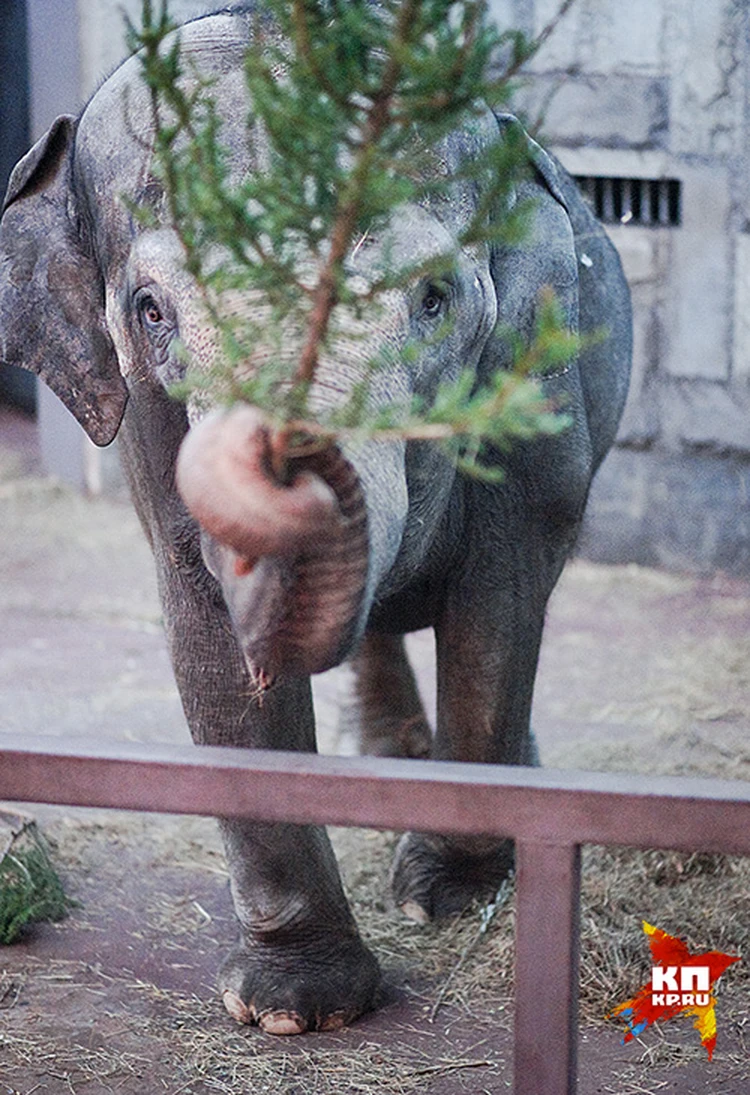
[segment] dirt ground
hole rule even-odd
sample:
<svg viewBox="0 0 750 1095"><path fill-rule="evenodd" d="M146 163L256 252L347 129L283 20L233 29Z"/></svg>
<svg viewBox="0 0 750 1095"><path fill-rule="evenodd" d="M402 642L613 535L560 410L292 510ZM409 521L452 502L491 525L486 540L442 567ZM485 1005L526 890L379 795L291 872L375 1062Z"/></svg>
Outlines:
<svg viewBox="0 0 750 1095"><path fill-rule="evenodd" d="M434 1095L507 1091L511 1081L512 893L485 930L480 909L440 928L408 923L389 906L386 874L396 835L348 829L333 836L357 919L385 970L381 1009L341 1033L280 1040L234 1024L215 997L214 972L234 933L225 869L215 826L210 820L29 807L52 844L56 863L77 908L59 925L43 925L0 953L0 1095L261 1093L430 1092ZM187 735L166 653L148 550L125 497L86 499L40 476L31 424L0 409L0 734L91 734L142 741L186 741ZM608 567L576 560L567 569L550 606L533 719L544 765L750 779L747 714L750 697L750 585L723 577L680 576L630 567ZM743 961L727 973L719 989L717 1050L710 1064L688 1019L647 1030L635 1044L621 1045L622 1028L605 1014L648 979L649 958L641 918L689 939L690 945L746 954L750 929L750 868L740 860L594 849L587 851L583 900L580 1077L581 1095L680 1092L742 1093L750 1088L750 981ZM348 675L339 669L315 681L321 749L347 752L350 746L337 732L336 709ZM433 675L430 635L418 634L410 647L429 710Z"/></svg>

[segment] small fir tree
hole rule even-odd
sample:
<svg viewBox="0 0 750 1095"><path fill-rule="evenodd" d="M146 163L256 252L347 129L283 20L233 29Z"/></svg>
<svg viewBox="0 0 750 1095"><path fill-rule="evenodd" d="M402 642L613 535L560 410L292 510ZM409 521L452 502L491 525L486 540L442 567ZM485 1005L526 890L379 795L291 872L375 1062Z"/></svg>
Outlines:
<svg viewBox="0 0 750 1095"><path fill-rule="evenodd" d="M8 835L0 852L0 945L9 945L15 942L29 925L39 922L62 920L77 903L66 896L63 886L52 864L47 843L31 818L20 818L0 812L0 836L3 831L2 821L11 822L7 827Z"/></svg>
<svg viewBox="0 0 750 1095"><path fill-rule="evenodd" d="M569 420L543 396L538 376L576 355L582 342L564 327L559 306L551 291L541 292L533 341L525 346L509 331L515 365L480 388L468 369L453 383L441 384L432 403L373 408L369 395L375 372L386 364L384 355L371 362L343 405L329 412L313 411L309 398L324 348L377 303L382 294L419 276L444 277L454 258L449 253L412 266L382 270L364 290L347 277L346 261L356 243L404 202L418 202L447 191L456 179L474 179L482 199L458 242L459 246L522 242L529 206L507 201L528 163L524 134L514 129L450 178L431 169L431 152L448 133L468 123L484 109L506 105L514 76L574 0L565 0L555 19L534 42L515 31L497 32L479 0L260 0L244 68L249 101L248 140L261 129L268 152L265 168L234 184L209 80L188 69L165 0L157 15L150 0L144 0L141 29L129 28L130 46L140 54L143 75L151 94L155 131L155 166L164 185L170 220L183 246L186 266L200 288L210 320L221 336L221 361L206 375L190 369L178 394L204 393L211 403L245 400L262 410L271 426L275 472L283 479L286 457L298 444L370 437L431 440L443 445L464 472L497 479L501 473L481 460L487 445L504 449L514 440L561 432ZM223 305L227 294L253 294L252 320ZM280 349L281 332L297 331L301 353L292 365Z"/></svg>

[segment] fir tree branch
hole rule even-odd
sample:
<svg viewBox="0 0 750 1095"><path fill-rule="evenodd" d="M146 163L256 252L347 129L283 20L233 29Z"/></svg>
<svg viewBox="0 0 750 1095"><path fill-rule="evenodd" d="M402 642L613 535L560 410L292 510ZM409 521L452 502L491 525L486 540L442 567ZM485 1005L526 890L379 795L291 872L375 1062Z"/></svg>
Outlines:
<svg viewBox="0 0 750 1095"><path fill-rule="evenodd" d="M261 407L271 427L271 458L278 477L284 479L288 453L303 439L318 445L367 437L441 442L464 470L473 472L487 444L500 448L510 439L557 432L566 422L543 396L536 375L579 353L581 341L567 331L552 301L540 302L536 335L527 348L513 345L514 368L480 390L468 373L454 387L440 388L433 406L372 410L370 397L377 361L372 361L329 419L311 412L307 397L318 380L322 352L333 334L357 338L335 322L337 307L349 307L357 320L386 292L422 278L441 278L453 259L448 253L374 272L365 288L347 285L346 263L371 223L385 221L396 206L447 195L451 185L463 180L477 193L477 204L457 245L519 244L530 207L509 200L528 159L521 127L447 177L434 170L429 151L466 120L479 116L478 101L499 102L509 77L540 47L575 0L567 0L531 46L513 32L515 55L500 75L491 72L498 49L508 38L487 24L484 0L383 0L381 7L364 0L266 0L246 62L246 80L252 112L247 125L264 131L271 163L238 185L231 184L210 82L192 69L185 71L165 1L157 18L150 0L144 0L142 31L130 30L133 43L141 48L143 74L151 96L156 161L165 191L168 215L226 355L224 367L191 383L211 399L246 399ZM221 303L229 290L263 302L252 322L235 317ZM293 364L279 352L285 323L301 334L301 352ZM216 265L217 250L227 257Z"/></svg>

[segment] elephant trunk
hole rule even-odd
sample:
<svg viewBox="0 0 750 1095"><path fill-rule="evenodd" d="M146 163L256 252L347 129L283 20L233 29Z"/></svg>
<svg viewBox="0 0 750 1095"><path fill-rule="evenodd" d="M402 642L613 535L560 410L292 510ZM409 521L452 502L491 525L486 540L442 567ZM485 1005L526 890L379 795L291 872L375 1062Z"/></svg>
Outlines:
<svg viewBox="0 0 750 1095"><path fill-rule="evenodd" d="M190 430L179 452L176 483L186 505L201 526L204 561L221 586L242 651L260 690L269 687L280 673L302 675L320 672L338 663L349 649L358 630L368 575L368 521L363 491L357 473L337 447L310 448L288 459L288 483L279 482L270 467L270 433L258 411L244 404L226 412L213 412Z"/></svg>

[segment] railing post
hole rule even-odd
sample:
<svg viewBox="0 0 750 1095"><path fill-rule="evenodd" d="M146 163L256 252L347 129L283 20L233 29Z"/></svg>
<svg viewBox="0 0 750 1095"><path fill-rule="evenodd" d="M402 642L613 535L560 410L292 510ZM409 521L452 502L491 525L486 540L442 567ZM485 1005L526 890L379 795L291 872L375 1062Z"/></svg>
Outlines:
<svg viewBox="0 0 750 1095"><path fill-rule="evenodd" d="M580 845L523 841L516 844L516 890L514 1095L575 1095L577 1079L577 1040L580 862Z"/></svg>

